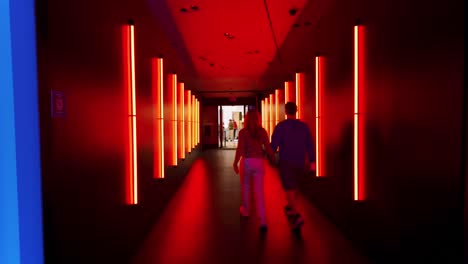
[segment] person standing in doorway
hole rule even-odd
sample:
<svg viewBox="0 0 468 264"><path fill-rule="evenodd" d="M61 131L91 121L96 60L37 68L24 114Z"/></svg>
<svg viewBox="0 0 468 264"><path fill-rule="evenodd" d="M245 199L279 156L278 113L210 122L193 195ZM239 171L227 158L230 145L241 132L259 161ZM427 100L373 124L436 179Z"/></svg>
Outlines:
<svg viewBox="0 0 468 264"><path fill-rule="evenodd" d="M229 119L228 128L229 137L229 141L233 141L233 133L232 135L233 127L233 120L231 119Z"/></svg>
<svg viewBox="0 0 468 264"><path fill-rule="evenodd" d="M237 175L240 171L242 194L242 200L240 208L240 214L245 217L249 216L250 204L250 198L251 182L253 182L253 188L255 197L257 213L259 218L260 226L259 225L260 232L267 232L267 226L266 213L264 201L264 149L269 156L273 157L274 154L270 144L268 135L266 131L261 125L259 114L256 110L250 110L245 117L245 127L239 131L239 140L233 165L234 170ZM239 170L238 164L242 156L241 169Z"/></svg>
<svg viewBox="0 0 468 264"><path fill-rule="evenodd" d="M238 126L236 121L234 119L233 121L233 138L234 140L237 139L236 134L237 129L238 131Z"/></svg>
<svg viewBox="0 0 468 264"><path fill-rule="evenodd" d="M297 231L304 224L304 220L301 215L297 210L297 205L296 200L298 189L298 177L305 174L306 162L306 154L310 163L308 166L310 171L315 171L316 165L315 160L314 145L310 131L307 125L303 122L296 119L297 105L291 101L285 104L285 110L287 119L278 123L273 132L272 137L272 149L276 152L279 146L279 160L278 165L281 182L286 194L287 205L285 207L285 213L292 218L293 223L292 228Z"/></svg>

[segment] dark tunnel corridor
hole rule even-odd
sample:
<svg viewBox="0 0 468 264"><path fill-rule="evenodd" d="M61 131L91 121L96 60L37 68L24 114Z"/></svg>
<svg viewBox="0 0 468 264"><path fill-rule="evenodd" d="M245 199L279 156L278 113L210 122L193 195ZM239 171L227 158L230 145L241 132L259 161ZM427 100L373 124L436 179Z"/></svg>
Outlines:
<svg viewBox="0 0 468 264"><path fill-rule="evenodd" d="M33 263L353 263L467 263L467 151L468 97L464 75L463 1L345 0L244 0L230 1L208 0L89 0L75 1L43 0L0 0L0 235L0 264ZM312 135L316 167L314 172L299 178L299 208L303 211L304 225L299 233L293 232L284 211L286 200L278 170L266 162L264 185L268 232L259 232L255 212L247 219L240 217L241 183L232 166L235 152L248 110L256 110L270 141L276 126L288 118L285 108L287 101L298 105L295 117L304 123Z"/></svg>

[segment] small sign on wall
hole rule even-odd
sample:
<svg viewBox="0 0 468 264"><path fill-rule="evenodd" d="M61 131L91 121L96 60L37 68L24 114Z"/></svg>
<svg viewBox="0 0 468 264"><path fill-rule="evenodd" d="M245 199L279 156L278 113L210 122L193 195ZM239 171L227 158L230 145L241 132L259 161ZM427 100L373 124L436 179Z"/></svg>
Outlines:
<svg viewBox="0 0 468 264"><path fill-rule="evenodd" d="M51 91L51 115L53 118L57 118L64 117L65 115L65 100L64 93L59 91Z"/></svg>

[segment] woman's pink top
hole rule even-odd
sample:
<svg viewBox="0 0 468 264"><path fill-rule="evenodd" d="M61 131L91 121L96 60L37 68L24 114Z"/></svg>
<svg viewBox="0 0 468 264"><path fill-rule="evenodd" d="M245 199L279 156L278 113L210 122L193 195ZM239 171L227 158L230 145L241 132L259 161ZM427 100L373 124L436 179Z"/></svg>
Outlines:
<svg viewBox="0 0 468 264"><path fill-rule="evenodd" d="M260 133L257 139L253 138L248 132L247 128L242 128L239 133L239 140L237 148L243 158L264 158L264 146L267 146L269 143L269 138L267 133L265 129L261 127Z"/></svg>

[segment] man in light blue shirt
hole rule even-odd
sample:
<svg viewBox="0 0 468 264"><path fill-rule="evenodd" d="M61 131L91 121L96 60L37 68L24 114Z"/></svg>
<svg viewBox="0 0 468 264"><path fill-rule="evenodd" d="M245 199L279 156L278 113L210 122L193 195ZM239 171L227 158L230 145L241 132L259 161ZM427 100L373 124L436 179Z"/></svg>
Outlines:
<svg viewBox="0 0 468 264"><path fill-rule="evenodd" d="M298 229L303 225L304 220L300 214L296 211L296 199L298 188L298 177L305 173L306 155L310 164L310 170L315 171L316 164L315 161L314 145L310 131L307 125L303 122L296 119L297 105L291 101L285 104L285 110L287 119L277 124L273 132L271 146L275 152L279 148L279 172L283 188L286 192L287 204L285 208L286 215L293 217L293 229Z"/></svg>

